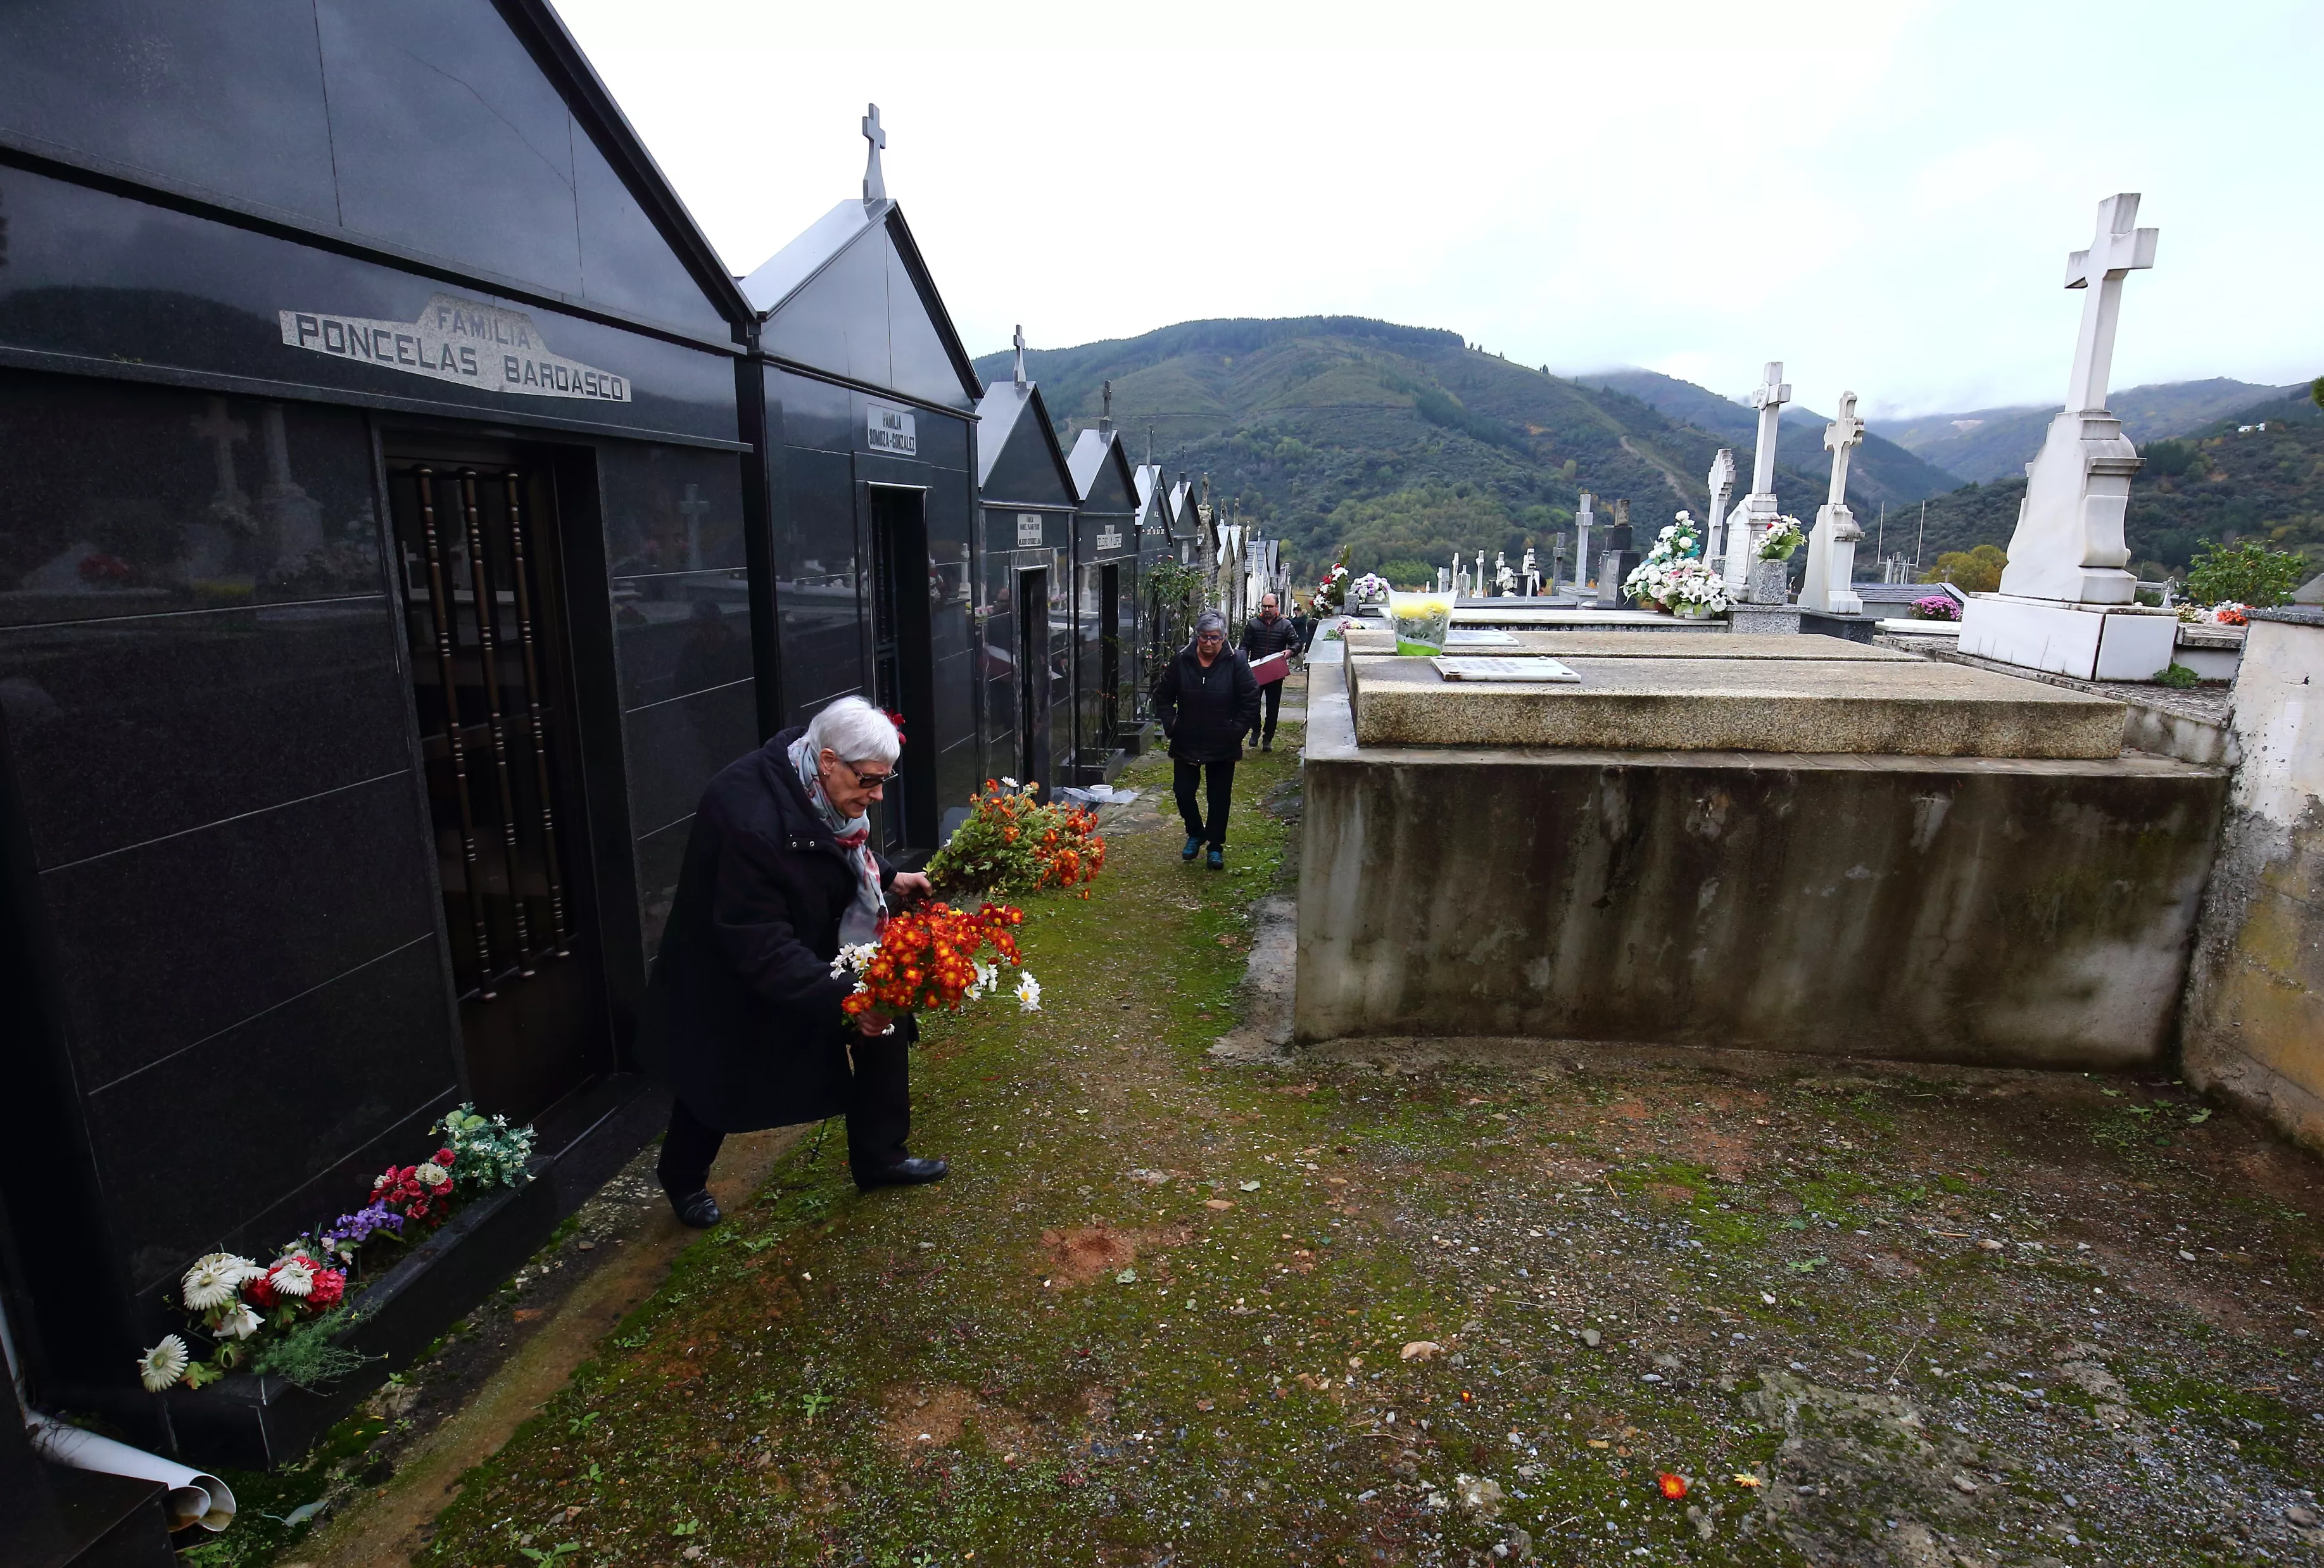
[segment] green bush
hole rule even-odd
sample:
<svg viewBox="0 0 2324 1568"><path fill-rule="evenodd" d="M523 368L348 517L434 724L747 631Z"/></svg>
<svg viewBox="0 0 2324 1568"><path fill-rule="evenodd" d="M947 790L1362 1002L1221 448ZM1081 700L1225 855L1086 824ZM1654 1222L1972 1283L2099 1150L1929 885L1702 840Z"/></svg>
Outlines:
<svg viewBox="0 0 2324 1568"><path fill-rule="evenodd" d="M2158 671L2151 678L2155 684L2182 689L2195 687L2200 682L2200 677L2190 669L2174 662L2163 669Z"/></svg>
<svg viewBox="0 0 2324 1568"><path fill-rule="evenodd" d="M2302 556L2272 549L2255 540L2234 546L2215 545L2195 558L2186 580L2189 599L2207 606L2229 602L2264 608L2286 604L2310 570Z"/></svg>
<svg viewBox="0 0 2324 1568"><path fill-rule="evenodd" d="M1940 554L1933 567L1923 574L1922 582L1948 582L1968 593L1996 592L2008 557L1999 546L1982 544L1969 551L1955 551Z"/></svg>
<svg viewBox="0 0 2324 1568"><path fill-rule="evenodd" d="M2199 457L2200 449L2194 442L2176 439L2158 439L2148 444L2142 454L2148 469L2161 476L2174 477L2186 474Z"/></svg>

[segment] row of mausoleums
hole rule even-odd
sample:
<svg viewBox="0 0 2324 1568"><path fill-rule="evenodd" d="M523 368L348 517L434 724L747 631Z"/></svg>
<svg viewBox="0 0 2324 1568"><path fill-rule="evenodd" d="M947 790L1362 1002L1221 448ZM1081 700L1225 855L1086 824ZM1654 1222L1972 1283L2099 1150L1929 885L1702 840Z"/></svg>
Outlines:
<svg viewBox="0 0 2324 1568"><path fill-rule="evenodd" d="M300 8L293 26L271 0L108 8L101 49L67 10L15 7L0 15L0 964L11 1019L1 1050L16 1142L0 1169L0 1296L12 1373L32 1405L104 1413L143 1442L171 1439L132 1362L176 1318L162 1297L191 1258L221 1247L257 1255L360 1201L383 1166L425 1158L426 1128L460 1101L538 1123L557 1205L568 1204L650 1130L656 1111L623 1075L631 1024L701 788L724 765L843 694L864 693L903 715L908 744L881 833L899 859L933 850L988 776L1094 782L1136 746L1141 571L1171 549L1170 503L1103 430L1063 453L1032 386L981 386L899 209L881 187L876 123L866 187L739 282L704 239L543 0Z"/></svg>

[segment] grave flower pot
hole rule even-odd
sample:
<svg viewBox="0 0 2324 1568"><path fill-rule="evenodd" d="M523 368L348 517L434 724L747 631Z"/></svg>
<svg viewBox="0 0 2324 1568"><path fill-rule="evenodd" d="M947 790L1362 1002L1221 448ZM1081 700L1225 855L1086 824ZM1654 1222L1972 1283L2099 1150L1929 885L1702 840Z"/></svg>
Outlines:
<svg viewBox="0 0 2324 1568"><path fill-rule="evenodd" d="M1671 612L1676 618L1692 621L1708 620L1715 613L1713 607L1710 604L1681 601L1671 605Z"/></svg>
<svg viewBox="0 0 2324 1568"><path fill-rule="evenodd" d="M1389 595L1389 612L1397 656L1434 657L1444 651L1452 618L1452 595L1425 591L1412 592L1396 591Z"/></svg>
<svg viewBox="0 0 2324 1568"><path fill-rule="evenodd" d="M1788 601L1788 560L1762 560L1753 562L1747 586L1748 602L1757 604L1783 604Z"/></svg>

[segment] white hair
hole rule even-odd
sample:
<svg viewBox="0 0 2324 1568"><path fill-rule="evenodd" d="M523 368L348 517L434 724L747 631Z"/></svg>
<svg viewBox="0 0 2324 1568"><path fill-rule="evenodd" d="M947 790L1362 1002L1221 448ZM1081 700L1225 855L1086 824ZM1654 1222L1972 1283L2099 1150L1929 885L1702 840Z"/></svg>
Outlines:
<svg viewBox="0 0 2324 1568"><path fill-rule="evenodd" d="M818 712L807 726L807 738L813 756L829 749L845 763L873 761L892 766L899 755L902 742L895 726L883 711L861 696L850 696L838 699Z"/></svg>

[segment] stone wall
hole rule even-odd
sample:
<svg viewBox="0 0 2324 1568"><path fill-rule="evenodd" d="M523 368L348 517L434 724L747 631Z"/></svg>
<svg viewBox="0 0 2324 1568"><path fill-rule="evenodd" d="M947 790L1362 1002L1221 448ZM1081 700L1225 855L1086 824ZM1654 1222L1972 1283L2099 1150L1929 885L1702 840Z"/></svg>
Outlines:
<svg viewBox="0 0 2324 1568"><path fill-rule="evenodd" d="M1481 1036L1641 1042L2063 1067L2120 1066L2166 1058L2227 780L2223 770L2157 757L2050 760L1356 746L1340 672L1318 669L1310 678L1295 1033L1301 1043L1351 1037Z"/></svg>
<svg viewBox="0 0 2324 1568"><path fill-rule="evenodd" d="M2297 608L2255 614L2237 678L2233 726L2243 760L2231 789L2215 872L2205 900L2187 997L2181 1050L2189 1081L2243 1102L2311 1148L2324 1149L2324 610Z"/></svg>

